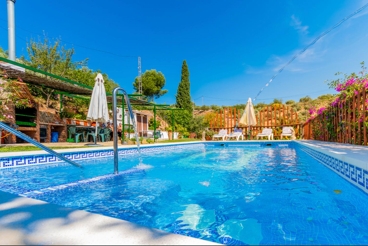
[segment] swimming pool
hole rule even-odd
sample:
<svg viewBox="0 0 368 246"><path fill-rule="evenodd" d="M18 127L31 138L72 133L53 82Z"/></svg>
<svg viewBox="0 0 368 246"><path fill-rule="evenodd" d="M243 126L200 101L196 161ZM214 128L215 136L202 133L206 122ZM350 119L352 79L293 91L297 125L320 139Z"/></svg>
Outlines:
<svg viewBox="0 0 368 246"><path fill-rule="evenodd" d="M143 165L137 166L138 162L133 151L120 156L120 175L112 175L113 165L110 157L82 161L85 168L81 170L66 164L44 165L0 170L0 189L6 191L62 205L131 221L148 227L161 229L170 232L227 244L368 244L368 227L365 222L368 218L368 213L365 209L368 199L366 194L311 157L294 142L280 142L267 147L267 141L253 144L219 143L181 145L143 152Z"/></svg>

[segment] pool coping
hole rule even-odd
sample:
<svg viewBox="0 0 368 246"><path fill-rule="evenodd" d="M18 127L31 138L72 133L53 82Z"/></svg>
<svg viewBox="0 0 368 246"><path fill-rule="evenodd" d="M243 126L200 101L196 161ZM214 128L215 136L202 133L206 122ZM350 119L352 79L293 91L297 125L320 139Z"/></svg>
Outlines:
<svg viewBox="0 0 368 246"><path fill-rule="evenodd" d="M216 243L186 236L170 233L156 229L140 226L131 222L89 212L85 211L68 208L34 199L22 197L12 194L6 192L0 191L0 232L1 244L6 245L220 245Z"/></svg>

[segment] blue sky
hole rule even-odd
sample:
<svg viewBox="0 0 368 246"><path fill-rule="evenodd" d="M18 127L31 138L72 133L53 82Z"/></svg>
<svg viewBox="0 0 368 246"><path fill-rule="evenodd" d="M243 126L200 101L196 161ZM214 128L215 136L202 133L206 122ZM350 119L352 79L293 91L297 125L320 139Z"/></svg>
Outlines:
<svg viewBox="0 0 368 246"><path fill-rule="evenodd" d="M105 72L129 93L133 92L132 82L137 75L137 56L142 58L142 72L153 68L162 72L166 79L166 88L169 92L156 102L174 104L181 73L181 67L183 60L187 61L190 73L191 91L192 100L198 105L231 105L245 103L249 97L254 98L276 72L294 56L324 32L368 2L368 0L233 0L226 1L194 0L181 1L175 0L138 1L112 0L65 0L61 1L39 0L17 0L15 5L16 43L16 57L27 56L26 45L31 38L37 39L45 33L49 39L60 38L67 48L75 47L75 61L89 58L88 68ZM262 92L254 103L264 102L269 103L275 98L284 100L297 100L301 97L308 96L315 98L322 94L333 93L325 81L336 79L335 72L351 73L360 71L360 62L364 61L368 64L368 7L326 35L290 64ZM0 46L7 50L7 6L4 0L0 9Z"/></svg>

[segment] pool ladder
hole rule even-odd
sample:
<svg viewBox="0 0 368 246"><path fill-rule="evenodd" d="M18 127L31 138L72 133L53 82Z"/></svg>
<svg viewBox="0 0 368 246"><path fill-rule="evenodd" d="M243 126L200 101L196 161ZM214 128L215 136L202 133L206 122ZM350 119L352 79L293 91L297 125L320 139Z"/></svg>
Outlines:
<svg viewBox="0 0 368 246"><path fill-rule="evenodd" d="M113 99L112 103L113 113L113 136L114 156L114 174L118 174L118 144L117 123L117 100L116 95L118 91L122 91L126 104L128 108L130 117L134 127L136 130L136 124L132 108L131 107L130 101L128 96L126 92L123 88L118 87L113 90L112 100ZM139 141L137 135L137 131L135 130L135 133L138 147L139 147ZM122 129L122 134L124 134L124 129ZM126 119L121 119L124 120Z"/></svg>

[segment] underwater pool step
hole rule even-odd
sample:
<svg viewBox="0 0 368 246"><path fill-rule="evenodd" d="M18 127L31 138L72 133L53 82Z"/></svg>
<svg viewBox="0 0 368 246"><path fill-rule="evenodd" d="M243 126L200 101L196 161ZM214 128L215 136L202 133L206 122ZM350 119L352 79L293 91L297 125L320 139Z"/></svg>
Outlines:
<svg viewBox="0 0 368 246"><path fill-rule="evenodd" d="M132 168L125 171L123 171L117 174L110 174L87 179L65 184L50 187L41 189L39 190L31 191L19 194L19 195L23 197L34 198L39 195L49 192L52 192L69 188L82 185L84 184L88 184L100 181L114 178L122 176L140 172L145 172L145 170L144 169L136 168Z"/></svg>

